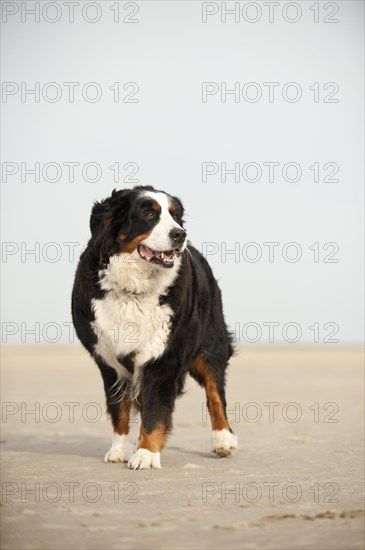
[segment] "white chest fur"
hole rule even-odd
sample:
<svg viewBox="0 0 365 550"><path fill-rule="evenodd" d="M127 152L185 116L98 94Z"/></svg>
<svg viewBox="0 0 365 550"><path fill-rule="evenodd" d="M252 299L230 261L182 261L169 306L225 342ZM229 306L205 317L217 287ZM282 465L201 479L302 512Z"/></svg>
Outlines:
<svg viewBox="0 0 365 550"><path fill-rule="evenodd" d="M94 350L106 363L117 371L119 378L131 378L130 374L117 359L134 352L134 363L135 371L133 377L134 386L138 384L138 379L141 367L149 361L157 358L164 353L170 333L173 312L169 305L159 305L159 297L164 294L174 281L177 275L179 267L179 259L173 268L167 269L149 265L138 257L134 256L134 261L130 261L130 254L111 257L109 267L100 273L100 285L102 289L108 291L105 297L101 299L94 299L92 305L95 316L93 327L98 339Z"/></svg>

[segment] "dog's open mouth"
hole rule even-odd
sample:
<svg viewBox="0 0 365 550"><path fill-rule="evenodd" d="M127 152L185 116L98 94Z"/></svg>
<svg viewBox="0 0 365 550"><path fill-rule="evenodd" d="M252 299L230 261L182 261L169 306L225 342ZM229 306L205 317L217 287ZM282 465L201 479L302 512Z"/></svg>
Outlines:
<svg viewBox="0 0 365 550"><path fill-rule="evenodd" d="M143 244L138 245L138 252L142 259L146 260L146 261L160 265L164 267L173 267L174 261L179 254L179 250L155 251Z"/></svg>

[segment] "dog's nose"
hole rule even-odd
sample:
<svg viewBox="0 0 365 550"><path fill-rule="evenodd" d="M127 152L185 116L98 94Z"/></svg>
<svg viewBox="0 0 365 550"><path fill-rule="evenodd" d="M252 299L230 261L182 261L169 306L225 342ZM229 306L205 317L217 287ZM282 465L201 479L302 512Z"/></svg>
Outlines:
<svg viewBox="0 0 365 550"><path fill-rule="evenodd" d="M182 229L178 228L175 228L171 230L169 235L172 241L173 241L177 244L182 244L184 241L186 236L186 232Z"/></svg>

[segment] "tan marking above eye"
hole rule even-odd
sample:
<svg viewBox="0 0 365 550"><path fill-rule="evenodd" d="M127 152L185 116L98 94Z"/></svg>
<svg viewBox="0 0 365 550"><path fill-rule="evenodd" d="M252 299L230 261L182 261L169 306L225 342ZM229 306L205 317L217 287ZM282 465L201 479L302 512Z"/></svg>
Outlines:
<svg viewBox="0 0 365 550"><path fill-rule="evenodd" d="M160 213L161 212L161 208L160 204L156 201L153 200L151 204L151 208L155 210Z"/></svg>

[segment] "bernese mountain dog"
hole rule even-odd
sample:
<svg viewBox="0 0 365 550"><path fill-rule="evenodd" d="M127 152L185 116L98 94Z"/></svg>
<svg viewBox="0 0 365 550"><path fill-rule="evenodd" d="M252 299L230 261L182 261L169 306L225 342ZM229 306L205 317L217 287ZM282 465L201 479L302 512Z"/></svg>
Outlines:
<svg viewBox="0 0 365 550"><path fill-rule="evenodd" d="M110 197L93 205L90 221L91 238L80 259L76 272L72 296L72 317L78 337L98 365L103 379L108 412L113 426L112 446L105 456L105 462L127 462L131 469L161 468L160 454L172 425L172 416L175 400L182 392L187 372L204 388L213 431L213 451L220 457L230 456L237 449L237 439L227 421L225 391L225 373L228 362L233 352L232 339L224 320L220 290L205 257L188 242L183 222L184 210L180 199L148 186L131 189L113 191Z"/></svg>

